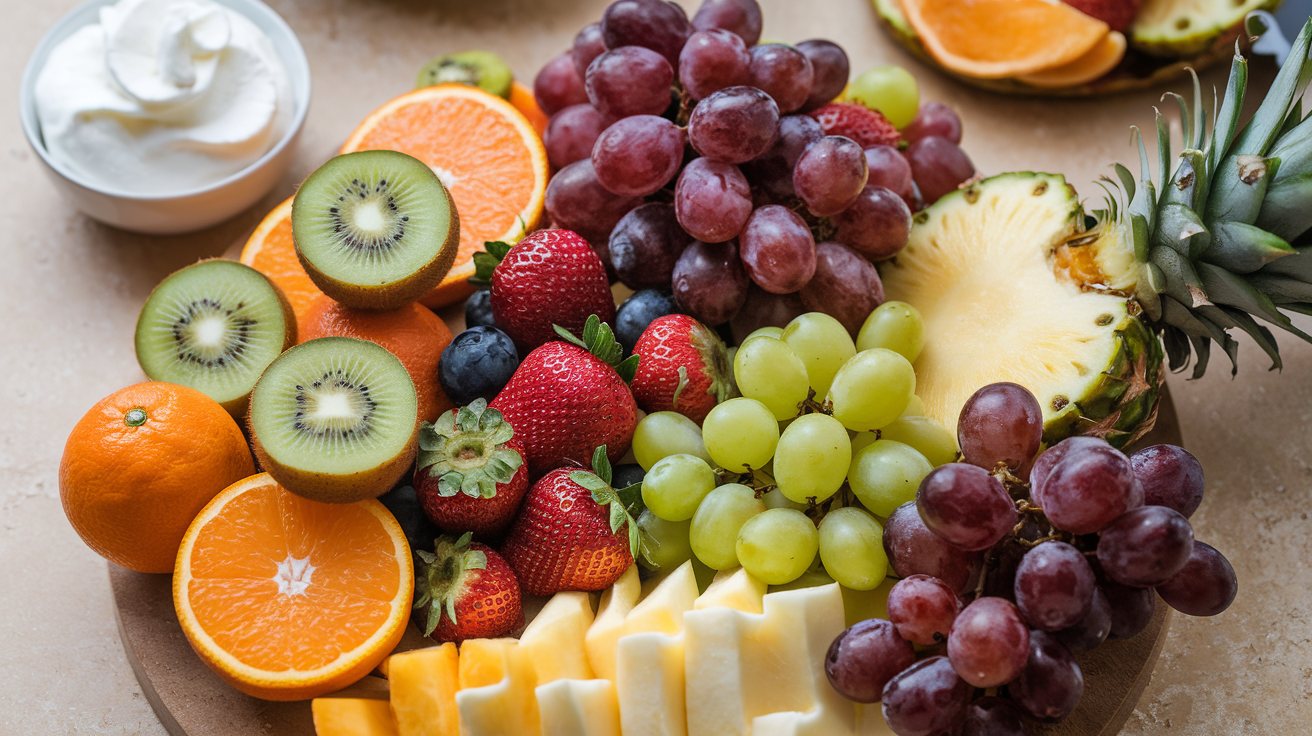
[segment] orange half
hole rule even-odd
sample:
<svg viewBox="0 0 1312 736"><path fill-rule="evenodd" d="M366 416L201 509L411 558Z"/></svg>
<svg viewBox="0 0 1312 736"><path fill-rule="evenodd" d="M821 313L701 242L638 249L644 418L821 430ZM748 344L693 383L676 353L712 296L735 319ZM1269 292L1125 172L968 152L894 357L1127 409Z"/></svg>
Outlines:
<svg viewBox="0 0 1312 736"><path fill-rule="evenodd" d="M1021 76L1069 64L1085 55L1109 33L1109 26L1063 3L1043 0L901 0L906 16L928 52L945 68L964 75L988 79Z"/></svg>
<svg viewBox="0 0 1312 736"><path fill-rule="evenodd" d="M248 239L241 252L240 262L259 271L280 287L290 303L298 321L298 334L304 334L307 325L305 319L311 304L323 294L310 279L296 255L291 226L291 213L293 198L288 198L266 216Z"/></svg>
<svg viewBox="0 0 1312 736"><path fill-rule="evenodd" d="M512 84L509 100L512 105L525 116L540 137L544 134L550 119L539 106L532 88L516 80Z"/></svg>
<svg viewBox="0 0 1312 736"><path fill-rule="evenodd" d="M436 172L453 197L460 217L460 244L454 266L441 283L420 302L434 309L467 297L473 290L466 280L475 273L471 256L491 240L515 242L536 227L542 215L549 169L543 144L532 123L507 100L470 86L447 84L417 89L396 98L374 111L349 138L340 153L381 149L399 150L426 163Z"/></svg>
<svg viewBox="0 0 1312 736"><path fill-rule="evenodd" d="M1126 37L1118 31L1111 31L1086 54L1065 65L1018 77L1019 81L1039 88L1062 88L1083 85L1101 78L1114 69L1124 56L1127 45Z"/></svg>
<svg viewBox="0 0 1312 736"><path fill-rule="evenodd" d="M327 504L306 500L281 488L268 474L259 474L233 484L213 499L192 522L179 550L173 581L174 602L181 628L199 657L223 679L243 693L268 700L304 700L338 690L368 674L398 645L408 620L413 590L411 551L398 523L382 504L372 499L349 504Z"/></svg>

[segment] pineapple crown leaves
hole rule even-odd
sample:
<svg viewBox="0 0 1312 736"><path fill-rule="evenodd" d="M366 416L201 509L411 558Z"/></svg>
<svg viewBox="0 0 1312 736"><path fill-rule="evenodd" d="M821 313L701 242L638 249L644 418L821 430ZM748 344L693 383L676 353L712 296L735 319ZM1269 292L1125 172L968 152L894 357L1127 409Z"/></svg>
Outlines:
<svg viewBox="0 0 1312 736"><path fill-rule="evenodd" d="M595 448L592 460L593 471L577 470L569 473L570 480L591 492L592 499L597 503L608 508L610 532L618 534L621 527L627 524L627 534L630 551L635 559L648 556L647 547L635 518L642 512L641 491L641 482L622 489L616 489L611 486L612 468L607 456L606 445Z"/></svg>
<svg viewBox="0 0 1312 736"><path fill-rule="evenodd" d="M593 314L586 319L581 338L559 325L553 325L553 329L562 339L587 351L613 368L626 384L631 383L636 373L639 362L639 356L635 354L623 360L623 348L616 340L613 332L609 326L603 323L597 315Z"/></svg>
<svg viewBox="0 0 1312 736"><path fill-rule="evenodd" d="M500 241L486 241L484 245L485 250L474 253L472 259L475 266L475 275L468 279L469 283L482 288L490 287L492 273L512 248L513 244Z"/></svg>
<svg viewBox="0 0 1312 736"><path fill-rule="evenodd" d="M434 553L418 549L414 553L418 559L416 571L414 610L428 610L424 626L424 636L430 636L445 615L450 619L453 625L457 625L456 603L462 596L470 571L487 569L487 556L482 550L470 550L472 532L466 532L458 540L445 535L435 540Z"/></svg>
<svg viewBox="0 0 1312 736"><path fill-rule="evenodd" d="M438 478L438 494L443 497L451 497L461 492L472 498L493 498L496 494L498 485L510 482L525 460L518 452L504 445L514 436L514 429L498 410L488 407L485 399L480 398L456 411L443 413L436 423L423 423L419 435L419 448L416 470L428 469L431 476Z"/></svg>

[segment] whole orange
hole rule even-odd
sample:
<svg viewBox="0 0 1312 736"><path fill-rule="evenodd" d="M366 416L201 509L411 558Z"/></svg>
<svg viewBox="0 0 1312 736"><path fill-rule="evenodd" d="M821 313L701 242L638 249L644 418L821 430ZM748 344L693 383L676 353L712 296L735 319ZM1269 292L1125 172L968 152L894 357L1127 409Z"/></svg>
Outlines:
<svg viewBox="0 0 1312 736"><path fill-rule="evenodd" d="M299 339L302 343L313 339L334 336L349 337L371 341L383 347L399 359L410 375L416 389L419 403L418 415L422 421L435 422L440 415L454 407L439 384L437 368L441 354L452 339L452 334L446 324L430 310L417 303L393 311L369 311L348 308L324 295L312 302L305 315Z"/></svg>
<svg viewBox="0 0 1312 736"><path fill-rule="evenodd" d="M218 492L255 472L253 459L245 439L231 415L217 402L195 389L162 382L146 382L122 389L101 400L77 423L68 438L59 468L60 496L67 519L88 546L103 557L126 568L145 573L172 573L181 540L194 517Z"/></svg>

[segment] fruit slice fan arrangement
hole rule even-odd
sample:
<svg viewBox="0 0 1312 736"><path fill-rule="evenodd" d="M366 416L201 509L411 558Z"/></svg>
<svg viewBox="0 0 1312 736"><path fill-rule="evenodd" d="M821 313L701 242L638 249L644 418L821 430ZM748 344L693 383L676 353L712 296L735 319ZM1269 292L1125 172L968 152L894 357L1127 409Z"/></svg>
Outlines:
<svg viewBox="0 0 1312 736"><path fill-rule="evenodd" d="M1083 679L1074 654L1142 630L1160 599L1188 615L1217 615L1235 598L1236 577L1223 555L1195 539L1187 519L1203 498L1201 466L1177 446L1120 451L1153 424L1164 358L1205 367L1212 340L1234 357L1230 326L1245 330L1279 362L1273 338L1250 314L1299 334L1277 308L1306 311L1305 210L1296 206L1307 159L1296 64L1284 69L1248 127L1236 128L1246 69L1238 56L1212 135L1203 136L1203 110L1184 106L1187 149L1171 178L1163 123L1159 182L1117 169L1122 190L1086 233L1081 208L1060 177L1017 173L980 181L958 146L961 122L943 105L919 105L914 81L899 68L874 69L850 85L844 52L826 41L758 45L760 10L752 0L707 0L690 22L677 7L655 0L619 0L534 82L555 175L544 195L554 227L472 254L477 291L464 305L469 328L453 338L415 302L449 279L465 217L429 162L391 151L352 151L329 162L260 228L242 256L255 270L213 260L168 277L142 311L137 354L148 376L195 385L168 394L193 409L170 414L155 383L126 390L94 409L67 446L60 487L72 524L95 550L134 567L138 549L176 548L175 599L187 637L203 660L237 688L268 699L316 698L378 667L390 680L390 702L319 698L312 705L319 734L941 733L1024 733L1024 719L1060 720L1078 705ZM507 81L490 54L443 56L421 72L421 84L457 76L450 97L499 99ZM99 514L85 513L105 465L176 467ZM995 337L1031 334L1036 347L995 362L951 318L996 313ZM235 447L241 419L267 476L183 453L198 440ZM171 499L192 509L213 498L191 523L143 532L141 521ZM441 646L392 656L407 605L417 626ZM524 595L551 597L524 630ZM1035 368L1056 356L1077 368L1078 377ZM615 309L611 278L638 290ZM1312 24L1293 52L1306 59Z"/></svg>

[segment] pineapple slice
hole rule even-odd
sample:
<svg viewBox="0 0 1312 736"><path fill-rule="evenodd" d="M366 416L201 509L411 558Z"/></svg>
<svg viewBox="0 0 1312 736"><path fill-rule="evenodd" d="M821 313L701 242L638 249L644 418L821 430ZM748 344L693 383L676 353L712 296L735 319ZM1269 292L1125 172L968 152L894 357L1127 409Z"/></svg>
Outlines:
<svg viewBox="0 0 1312 736"><path fill-rule="evenodd" d="M1250 11L1277 6L1279 0L1145 0L1130 30L1131 44L1147 53L1170 57L1182 57L1195 55L1211 50L1223 51L1234 42L1244 18Z"/></svg>

